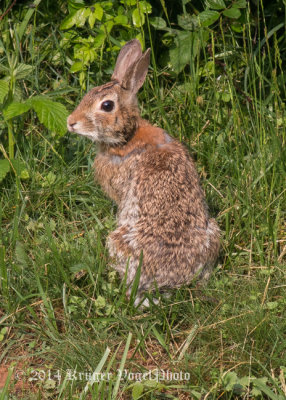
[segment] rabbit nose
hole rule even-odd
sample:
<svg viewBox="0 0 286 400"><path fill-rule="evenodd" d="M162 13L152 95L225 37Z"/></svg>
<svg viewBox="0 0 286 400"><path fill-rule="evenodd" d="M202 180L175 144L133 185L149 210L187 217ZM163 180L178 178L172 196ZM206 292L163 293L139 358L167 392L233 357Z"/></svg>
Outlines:
<svg viewBox="0 0 286 400"><path fill-rule="evenodd" d="M72 119L70 115L67 120L67 127L70 132L71 130L71 132L75 130L75 125L78 123Z"/></svg>
<svg viewBox="0 0 286 400"><path fill-rule="evenodd" d="M68 124L68 129L70 130L74 130L74 125L75 127L76 123L71 123L73 124Z"/></svg>

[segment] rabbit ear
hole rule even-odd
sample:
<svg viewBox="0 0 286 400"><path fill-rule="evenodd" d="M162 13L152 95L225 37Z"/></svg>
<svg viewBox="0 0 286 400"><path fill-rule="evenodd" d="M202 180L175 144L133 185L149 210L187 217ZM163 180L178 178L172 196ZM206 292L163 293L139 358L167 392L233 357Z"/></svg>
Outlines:
<svg viewBox="0 0 286 400"><path fill-rule="evenodd" d="M150 48L146 50L146 51L140 58L140 59L130 66L128 70L125 73L125 75L121 84L124 88L128 89L134 94L136 94L143 84L145 80L147 74L150 61L150 54L151 50Z"/></svg>
<svg viewBox="0 0 286 400"><path fill-rule="evenodd" d="M112 80L117 80L121 85L124 78L131 65L135 64L135 62L139 60L142 55L141 44L137 39L133 39L125 44L121 50L118 56L114 71L112 76Z"/></svg>

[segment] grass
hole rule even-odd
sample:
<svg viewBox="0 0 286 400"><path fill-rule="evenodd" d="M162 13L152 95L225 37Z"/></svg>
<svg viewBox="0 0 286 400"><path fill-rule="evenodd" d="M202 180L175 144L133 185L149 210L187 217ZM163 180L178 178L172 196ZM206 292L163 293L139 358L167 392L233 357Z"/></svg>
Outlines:
<svg viewBox="0 0 286 400"><path fill-rule="evenodd" d="M284 84L278 83L275 78L282 55L277 47L274 56L270 46L265 45L260 56L262 33L254 49L247 23L240 43L233 46L231 58L227 54L229 39L223 31L221 48L216 47L213 56L203 55L200 63L190 66L195 76L186 73L183 82L176 81L170 86L169 72L158 69L156 78L151 70L140 99L143 116L186 143L195 159L212 215L216 217L222 230L222 252L212 277L205 287L189 286L173 292L171 297L142 310L125 300L125 283L120 281L110 267L105 242L107 235L115 226L116 207L93 181L92 166L95 150L89 142L67 133L62 139L52 138L36 120L17 121L23 132L17 134L16 156L26 163L30 179L18 180L11 174L2 182L0 209L0 294L1 298L0 315L0 398L119 399L219 399L284 399L286 394L285 293L286 172ZM80 97L78 82L71 80L65 67L60 77L74 96L66 95L70 112ZM34 53L35 74L29 84L39 89L39 81L53 73L46 67L41 73L41 59ZM57 41L53 31L41 45L53 47ZM166 375L156 379L159 370ZM87 382L94 372L94 381Z"/></svg>

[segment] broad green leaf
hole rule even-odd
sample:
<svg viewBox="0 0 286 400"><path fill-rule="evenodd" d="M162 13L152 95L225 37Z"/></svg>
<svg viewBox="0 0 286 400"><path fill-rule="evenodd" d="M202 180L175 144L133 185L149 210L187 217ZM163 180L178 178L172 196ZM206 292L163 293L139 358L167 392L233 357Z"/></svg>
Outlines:
<svg viewBox="0 0 286 400"><path fill-rule="evenodd" d="M115 24L125 26L123 25L128 25L128 17L124 15L119 15L115 17L114 20Z"/></svg>
<svg viewBox="0 0 286 400"><path fill-rule="evenodd" d="M10 164L8 160L7 159L4 159L0 160L0 182L2 181L10 170Z"/></svg>
<svg viewBox="0 0 286 400"><path fill-rule="evenodd" d="M78 59L82 61L84 65L86 65L94 61L96 54L95 48L100 46L95 44L92 47L89 43L88 45L76 45L74 48L74 55L75 59Z"/></svg>
<svg viewBox="0 0 286 400"><path fill-rule="evenodd" d="M76 62L71 66L70 71L70 72L74 73L75 72L81 71L84 67L84 65L82 61L78 61Z"/></svg>
<svg viewBox="0 0 286 400"><path fill-rule="evenodd" d="M67 17L64 20L60 26L60 29L70 29L74 24L78 27L82 27L85 23L87 18L88 18L91 13L91 8L82 7L81 8L75 11Z"/></svg>
<svg viewBox="0 0 286 400"><path fill-rule="evenodd" d="M88 18L91 13L91 12L90 8L82 8L78 10L75 15L75 25L78 27L83 27L85 23L87 18Z"/></svg>
<svg viewBox="0 0 286 400"><path fill-rule="evenodd" d="M66 17L63 21L60 26L60 29L64 30L69 29L74 25L75 25L76 21L76 12L78 11L74 11L73 13Z"/></svg>
<svg viewBox="0 0 286 400"><path fill-rule="evenodd" d="M61 135L65 134L67 129L66 126L66 122L68 115L68 113L64 105L60 104L62 103L55 102L45 97L41 96L37 96L31 100L32 107L36 112L39 119L44 125L46 128Z"/></svg>
<svg viewBox="0 0 286 400"><path fill-rule="evenodd" d="M32 73L33 67L30 65L22 63L20 63L15 69L13 74L16 79L23 79L30 75Z"/></svg>
<svg viewBox="0 0 286 400"><path fill-rule="evenodd" d="M28 111L31 107L31 105L29 101L25 102L27 103L14 102L10 103L7 108L3 110L3 113L5 120L8 120L15 117L20 115Z"/></svg>
<svg viewBox="0 0 286 400"><path fill-rule="evenodd" d="M158 30L166 28L166 23L164 19L160 17L154 17L149 19L150 23L155 29L160 29Z"/></svg>
<svg viewBox="0 0 286 400"><path fill-rule="evenodd" d="M99 4L95 4L94 8L95 7L94 13L97 19L101 21L104 13L104 11L101 5Z"/></svg>
<svg viewBox="0 0 286 400"><path fill-rule="evenodd" d="M132 6L136 5L137 1L138 0L121 0L121 3L126 4L128 6Z"/></svg>
<svg viewBox="0 0 286 400"><path fill-rule="evenodd" d="M206 3L207 6L212 9L217 10L225 9L226 7L224 0L207 0Z"/></svg>
<svg viewBox="0 0 286 400"><path fill-rule="evenodd" d="M104 11L100 4L95 4L94 6L90 8L91 12L89 16L89 24L91 28L93 28L96 20L97 20L101 21L103 16Z"/></svg>
<svg viewBox="0 0 286 400"><path fill-rule="evenodd" d="M256 389L257 389L267 396L269 398L272 400L279 400L280 396L278 398L278 395L273 392L263 381L263 378L259 378L261 379L255 379L253 382L253 386L252 392Z"/></svg>
<svg viewBox="0 0 286 400"><path fill-rule="evenodd" d="M142 394L144 389L144 385L139 381L137 381L134 385L132 391L132 400L136 400L139 399Z"/></svg>
<svg viewBox="0 0 286 400"><path fill-rule="evenodd" d="M97 34L95 38L94 39L93 46L94 48L98 48L102 46L104 42L106 37L106 33L104 32L105 33L101 33ZM113 22L112 23L113 25Z"/></svg>
<svg viewBox="0 0 286 400"><path fill-rule="evenodd" d="M229 102L231 99L231 97L229 93L225 92L223 92L221 97L222 101L227 102Z"/></svg>
<svg viewBox="0 0 286 400"><path fill-rule="evenodd" d="M232 391L234 386L237 382L238 381L238 377L236 373L233 371L229 371L223 378L223 386L224 390L228 391Z"/></svg>
<svg viewBox="0 0 286 400"><path fill-rule="evenodd" d="M151 4L144 0L142 1L140 1L139 4L140 10L144 13L148 13L148 14L152 13L152 8Z"/></svg>
<svg viewBox="0 0 286 400"><path fill-rule="evenodd" d="M276 309L279 305L278 301L274 301L270 302L267 302L265 305L267 309L271 310Z"/></svg>
<svg viewBox="0 0 286 400"><path fill-rule="evenodd" d="M241 33L243 30L243 24L240 23L236 21L235 21L231 24L231 28L234 32Z"/></svg>
<svg viewBox="0 0 286 400"><path fill-rule="evenodd" d="M0 103L3 103L5 97L8 93L9 91L9 86L8 82L1 80L0 81Z"/></svg>
<svg viewBox="0 0 286 400"><path fill-rule="evenodd" d="M79 9L83 7L81 6L84 6L84 0L68 0L68 9L70 13Z"/></svg>
<svg viewBox="0 0 286 400"><path fill-rule="evenodd" d="M239 9L237 8L231 7L233 8L227 9L224 11L223 10L223 15L230 18L238 19L240 17L241 13Z"/></svg>
<svg viewBox="0 0 286 400"><path fill-rule="evenodd" d="M246 8L246 0L238 0L232 4L232 7L237 8Z"/></svg>
<svg viewBox="0 0 286 400"><path fill-rule="evenodd" d="M170 50L169 53L170 57L170 61L174 71L177 73L181 72L184 68L190 61L190 57L195 57L198 53L200 43L198 36L196 32L182 31L177 36L176 41L176 47Z"/></svg>
<svg viewBox="0 0 286 400"><path fill-rule="evenodd" d="M114 21L113 20L109 20L100 26L100 30L105 33L108 32L109 34L112 29L114 25Z"/></svg>
<svg viewBox="0 0 286 400"><path fill-rule="evenodd" d="M198 20L196 16L193 16L189 14L185 14L187 15L178 15L178 25L182 27L183 29L187 30L194 31L198 25Z"/></svg>
<svg viewBox="0 0 286 400"><path fill-rule="evenodd" d="M93 29L96 19L95 13L93 12L91 12L89 16L88 22L90 26L91 29Z"/></svg>
<svg viewBox="0 0 286 400"><path fill-rule="evenodd" d="M95 307L100 309L105 307L106 305L106 301L104 297L102 296L98 296L96 300L94 300L94 305Z"/></svg>
<svg viewBox="0 0 286 400"><path fill-rule="evenodd" d="M138 8L137 8L133 11L132 16L133 25L138 28L144 25L145 21L145 18L144 13L140 12Z"/></svg>
<svg viewBox="0 0 286 400"><path fill-rule="evenodd" d="M211 25L215 22L217 21L220 16L220 13L216 11L211 10L208 10L201 12L198 16L202 26L206 27Z"/></svg>

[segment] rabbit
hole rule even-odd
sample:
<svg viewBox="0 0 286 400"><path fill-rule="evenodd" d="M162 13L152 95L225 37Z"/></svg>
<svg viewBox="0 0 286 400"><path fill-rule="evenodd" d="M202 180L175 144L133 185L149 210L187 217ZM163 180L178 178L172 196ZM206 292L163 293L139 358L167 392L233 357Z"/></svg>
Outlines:
<svg viewBox="0 0 286 400"><path fill-rule="evenodd" d="M117 221L117 228L108 235L107 244L110 256L114 263L113 267L118 271L121 278L126 276L128 288L127 293L129 297L142 254L141 272L135 304L140 302L145 291L157 289L163 292L189 283L196 278L207 280L218 256L220 245L220 230L215 220L210 218L205 199L194 163L185 147L161 128L152 125L140 117L136 94L143 84L147 73L150 60L150 49L142 53L140 42L134 39L125 44L120 51L110 82L90 90L67 120L68 130L89 138L98 144L98 150L94 163L95 178L109 197L118 204Z"/></svg>

